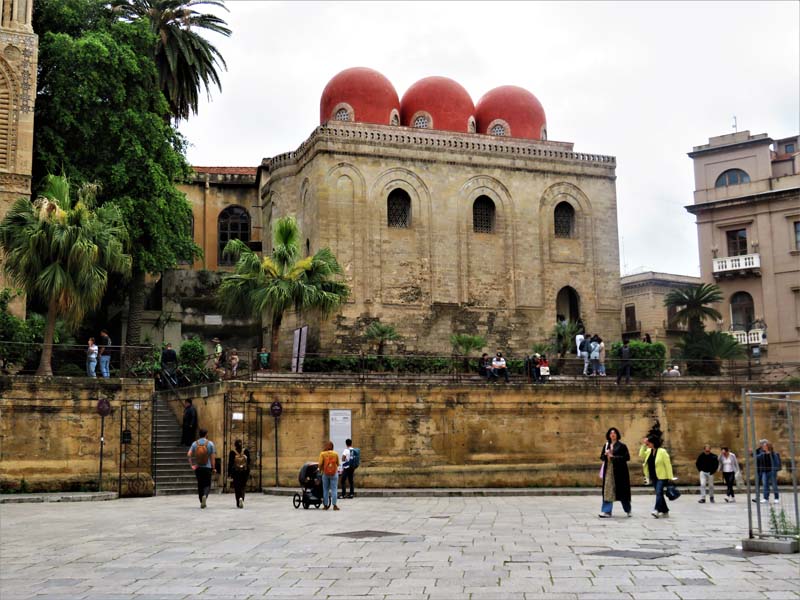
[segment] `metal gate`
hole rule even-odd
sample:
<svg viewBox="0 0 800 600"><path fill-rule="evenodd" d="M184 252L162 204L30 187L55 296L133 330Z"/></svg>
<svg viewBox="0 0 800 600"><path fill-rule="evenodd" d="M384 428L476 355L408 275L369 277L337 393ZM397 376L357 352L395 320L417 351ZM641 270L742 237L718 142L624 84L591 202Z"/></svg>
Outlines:
<svg viewBox="0 0 800 600"><path fill-rule="evenodd" d="M120 411L118 492L119 496L150 496L155 494L155 477L153 456L156 438L154 424L155 420L154 401L152 397L144 400L125 399L121 401Z"/></svg>
<svg viewBox="0 0 800 600"><path fill-rule="evenodd" d="M263 487L263 471L262 467L263 443L263 418L264 410L261 405L253 401L252 393L228 391L224 397L224 422L225 438L222 456L223 460L223 469L226 492L232 489L231 482L229 478L227 460L230 452L234 447L234 442L238 439L242 440L244 448L249 450L251 463L250 476L247 486L247 491L260 492Z"/></svg>

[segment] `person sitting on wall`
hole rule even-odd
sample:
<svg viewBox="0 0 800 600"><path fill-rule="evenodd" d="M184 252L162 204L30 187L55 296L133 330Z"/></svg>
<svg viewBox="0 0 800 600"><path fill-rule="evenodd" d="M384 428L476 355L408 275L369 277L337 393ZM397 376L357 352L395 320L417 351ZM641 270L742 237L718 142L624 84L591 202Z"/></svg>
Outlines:
<svg viewBox="0 0 800 600"><path fill-rule="evenodd" d="M489 378L491 374L491 361L489 358L487 353L483 353L479 361L478 370L479 375L483 377Z"/></svg>
<svg viewBox="0 0 800 600"><path fill-rule="evenodd" d="M498 380L501 375L503 376L506 383L510 383L506 361L503 357L501 352L497 352L496 356L492 359L492 367L491 371L492 375L490 381L494 382Z"/></svg>

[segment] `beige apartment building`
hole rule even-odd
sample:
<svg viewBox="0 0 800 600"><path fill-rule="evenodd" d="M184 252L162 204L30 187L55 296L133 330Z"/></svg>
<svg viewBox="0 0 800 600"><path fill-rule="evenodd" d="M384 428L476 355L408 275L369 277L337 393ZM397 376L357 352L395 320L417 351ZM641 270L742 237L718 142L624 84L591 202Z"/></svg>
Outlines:
<svg viewBox="0 0 800 600"><path fill-rule="evenodd" d="M664 299L671 290L700 285L703 281L698 277L649 271L621 277L622 309L622 339L638 340L649 334L652 342L663 342L671 354L686 330L686 325L677 323L675 319L676 309L664 307Z"/></svg>
<svg viewBox="0 0 800 600"><path fill-rule="evenodd" d="M695 179L694 204L685 208L696 217L702 281L719 285L724 295L724 304L717 307L723 317L720 327L730 332L753 353L770 362L800 361L800 151L800 136L772 140L767 134L750 135L749 130L710 138L708 143L694 148L688 155L693 159Z"/></svg>

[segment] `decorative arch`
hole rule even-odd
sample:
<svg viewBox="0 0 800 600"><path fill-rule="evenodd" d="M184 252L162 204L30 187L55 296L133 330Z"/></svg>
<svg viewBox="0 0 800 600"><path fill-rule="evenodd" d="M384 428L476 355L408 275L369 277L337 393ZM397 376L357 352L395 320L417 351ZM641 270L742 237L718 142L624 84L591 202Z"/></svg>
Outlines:
<svg viewBox="0 0 800 600"><path fill-rule="evenodd" d="M333 107L330 117L330 121L351 122L355 121L355 115L354 110L350 104L342 102Z"/></svg>
<svg viewBox="0 0 800 600"><path fill-rule="evenodd" d="M725 187L734 185L738 185L750 182L750 177L748 173L743 170L738 168L725 170L718 176L715 182L715 187Z"/></svg>
<svg viewBox="0 0 800 600"><path fill-rule="evenodd" d="M12 68L4 58L0 57L0 113L4 112L8 115L7 119L0 120L0 169L11 169L15 165L18 130L18 101L20 94L19 84Z"/></svg>
<svg viewBox="0 0 800 600"><path fill-rule="evenodd" d="M317 189L314 201L316 205L311 211L316 215L327 213L326 236L333 232L330 243L331 248L344 271L346 280L353 292L347 301L351 303L366 297L366 278L363 273L363 268L369 255L366 245L368 241L367 228L364 217L367 211L366 198L366 184L363 174L354 164L347 162L339 162L327 171L324 185ZM310 236L312 240L316 239L317 228L322 226L315 217L313 226L305 234Z"/></svg>
<svg viewBox="0 0 800 600"><path fill-rule="evenodd" d="M570 321L576 322L581 319L580 302L580 296L574 287L565 284L558 292L555 299L555 305L557 318L563 318Z"/></svg>
<svg viewBox="0 0 800 600"><path fill-rule="evenodd" d="M244 207L237 205L230 205L220 212L217 220L218 234L218 247L217 264L220 266L231 266L235 262L229 257L224 257L223 252L227 242L233 239L238 239L246 243L250 241L251 218L248 212Z"/></svg>
<svg viewBox="0 0 800 600"><path fill-rule="evenodd" d="M755 310L753 298L748 292L742 291L733 293L730 299L730 315L731 329L736 330L747 331L755 320Z"/></svg>

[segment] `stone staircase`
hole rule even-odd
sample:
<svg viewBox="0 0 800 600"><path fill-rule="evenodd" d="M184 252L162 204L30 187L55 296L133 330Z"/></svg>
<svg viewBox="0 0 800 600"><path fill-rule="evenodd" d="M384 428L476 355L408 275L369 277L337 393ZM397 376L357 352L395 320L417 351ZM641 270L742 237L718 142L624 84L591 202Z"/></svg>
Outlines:
<svg viewBox="0 0 800 600"><path fill-rule="evenodd" d="M164 495L196 493L197 489L196 479L194 473L189 466L186 455L188 448L180 445L181 437L181 427L168 403L168 399L157 393L155 403L155 414L156 444L154 453L155 469L156 495Z"/></svg>

